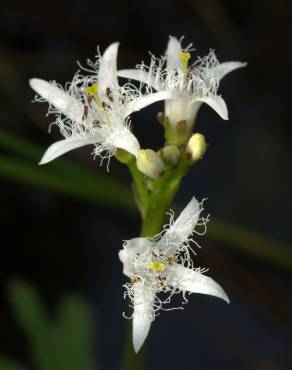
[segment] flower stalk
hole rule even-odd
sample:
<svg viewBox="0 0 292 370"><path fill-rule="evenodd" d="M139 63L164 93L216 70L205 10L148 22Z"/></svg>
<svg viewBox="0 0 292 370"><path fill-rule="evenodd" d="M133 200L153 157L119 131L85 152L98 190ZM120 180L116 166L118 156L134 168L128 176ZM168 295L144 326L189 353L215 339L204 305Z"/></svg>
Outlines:
<svg viewBox="0 0 292 370"><path fill-rule="evenodd" d="M158 234L163 226L168 206L159 205L159 195L157 192L155 197L149 197L148 192L143 185L144 176L138 171L134 160L127 165L132 175L135 185L135 190L134 192L135 200L139 207L142 222L140 236L143 237L150 237ZM133 346L132 321L127 320L126 325L126 329L124 347L121 370L144 370L146 366L147 342L144 345L138 353L134 352ZM168 194L167 200L162 204L171 204L170 194ZM177 188L172 190L175 191L172 195L172 199L176 192ZM148 194L146 196L145 189Z"/></svg>

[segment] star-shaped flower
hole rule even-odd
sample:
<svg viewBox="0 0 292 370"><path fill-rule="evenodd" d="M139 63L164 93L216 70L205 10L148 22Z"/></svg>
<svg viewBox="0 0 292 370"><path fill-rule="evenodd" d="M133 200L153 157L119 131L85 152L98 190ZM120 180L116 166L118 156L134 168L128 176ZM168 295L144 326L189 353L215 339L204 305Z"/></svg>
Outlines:
<svg viewBox="0 0 292 370"><path fill-rule="evenodd" d="M117 78L117 56L119 43L112 43L105 51L103 55L98 54L95 61L88 61L89 68L81 68L88 73L84 76L81 70L77 72L71 83L67 84L65 89L54 82L51 83L40 79L34 78L30 80L30 86L42 97L36 101L48 101L50 105L49 113L56 113L57 117L54 123L58 126L64 139L56 142L49 147L41 160L40 164L48 163L67 152L80 147L91 144L95 145L94 155L103 158L110 158L118 148L123 149L137 157L140 147L139 142L130 130L128 116L135 111L139 110L152 103L167 98L168 94L160 93L144 95L130 84L119 86Z"/></svg>
<svg viewBox="0 0 292 370"><path fill-rule="evenodd" d="M202 234L194 228L202 226L204 234L208 219L200 218L200 214L202 210L202 203L198 203L197 199L193 198L174 222L172 214L169 226L165 226L163 232L152 238L136 238L126 241L123 249L118 253L123 266L123 273L130 278L131 282L126 284L125 297L129 297L133 306L133 343L135 352L139 351L147 336L152 322L160 309L169 310L164 306L169 304L173 295L182 292L184 299L183 303L187 302L186 293L198 293L211 295L221 298L229 303L229 299L223 289L212 279L204 274L207 270L199 268L194 268L191 254L194 253L189 244L192 240L192 236L194 232Z"/></svg>
<svg viewBox="0 0 292 370"><path fill-rule="evenodd" d="M143 63L137 66L137 69L118 70L118 76L141 81L149 85L158 91L169 91L170 97L165 102L164 125L170 125L167 134L170 143L176 144L177 137L173 138L172 132L183 132L187 134L191 131L198 111L202 103L206 103L212 108L224 119L228 120L228 113L226 105L221 96L217 94L220 80L228 73L238 68L244 67L247 63L235 62L219 63L213 51L203 58L198 58L193 64L189 65L189 59L191 58L192 44L183 50L181 43L182 39L179 40L174 37L170 37L165 55L158 59L152 54L149 67Z"/></svg>

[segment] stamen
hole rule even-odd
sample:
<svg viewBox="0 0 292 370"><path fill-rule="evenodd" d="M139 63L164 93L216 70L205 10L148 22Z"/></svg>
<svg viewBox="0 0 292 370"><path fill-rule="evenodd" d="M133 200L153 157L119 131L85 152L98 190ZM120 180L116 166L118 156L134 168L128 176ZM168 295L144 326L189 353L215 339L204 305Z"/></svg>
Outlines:
<svg viewBox="0 0 292 370"><path fill-rule="evenodd" d="M105 111L109 111L111 108L107 103L103 102L102 103L102 107Z"/></svg>
<svg viewBox="0 0 292 370"><path fill-rule="evenodd" d="M91 95L87 95L87 100L90 107L91 105L91 103L93 99L93 96Z"/></svg>
<svg viewBox="0 0 292 370"><path fill-rule="evenodd" d="M112 102L113 102L113 97L111 89L108 87L106 89L106 95L108 99Z"/></svg>
<svg viewBox="0 0 292 370"><path fill-rule="evenodd" d="M188 66L188 62L191 56L190 53L186 52L183 52L179 54L179 58L181 59L182 65L182 70L185 75L187 72Z"/></svg>
<svg viewBox="0 0 292 370"><path fill-rule="evenodd" d="M134 284L139 282L141 280L139 276L133 275L131 278L131 282Z"/></svg>
<svg viewBox="0 0 292 370"><path fill-rule="evenodd" d="M102 103L99 97L98 92L99 91L98 84L96 83L93 84L84 89L85 93L93 97L98 107L98 108L102 109Z"/></svg>
<svg viewBox="0 0 292 370"><path fill-rule="evenodd" d="M82 119L83 120L87 119L88 115L88 106L86 105L84 105L84 107Z"/></svg>
<svg viewBox="0 0 292 370"><path fill-rule="evenodd" d="M167 261L169 264L173 264L172 263L176 258L176 256L171 256L167 257Z"/></svg>
<svg viewBox="0 0 292 370"><path fill-rule="evenodd" d="M159 287L162 289L166 287L166 278L164 277L158 276L157 279Z"/></svg>

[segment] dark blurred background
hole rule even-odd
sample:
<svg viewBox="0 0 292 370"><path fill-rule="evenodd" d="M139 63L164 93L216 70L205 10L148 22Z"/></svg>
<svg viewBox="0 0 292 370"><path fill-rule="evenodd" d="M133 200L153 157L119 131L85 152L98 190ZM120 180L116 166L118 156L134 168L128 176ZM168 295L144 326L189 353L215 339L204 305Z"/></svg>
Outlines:
<svg viewBox="0 0 292 370"><path fill-rule="evenodd" d="M231 300L230 306L208 296L192 295L184 311L163 312L153 325L148 340L147 369L252 370L281 370L292 368L292 318L291 285L292 253L291 220L292 206L290 191L292 185L291 160L291 2L287 0L232 0L64 1L10 1L0 6L0 123L2 136L9 132L40 147L42 151L60 136L56 128L49 136L47 130L52 117L46 118L47 104L31 104L34 94L28 86L28 78L35 77L58 81L63 84L71 79L77 68L76 61L85 64L87 57L93 58L98 44L102 51L113 41L120 41L119 68L126 68L149 59L148 50L159 56L164 52L169 35L185 36L185 45L192 41L196 49L194 56L208 53L209 48L215 49L220 61L248 61L248 66L229 75L222 81L220 91L229 108L230 122L224 122L206 105L199 112L197 130L205 134L210 146L204 159L185 179L176 199L176 204L183 207L193 194L199 199L207 197L206 210L211 214L210 235L198 239L203 247L197 258L197 265L210 267L210 275L224 287ZM121 285L126 281L117 254L122 245L121 241L139 235L139 215L126 211L118 201L108 208L106 202L86 200L50 185L50 181L42 177L46 170L37 168L35 185L29 175L37 165L36 160L19 152L20 144L12 149L0 139L1 248L0 355L36 370L26 335L16 322L9 298L8 288L13 279L21 279L36 288L50 315L54 317L58 303L66 294L79 294L93 306L94 330L91 346L97 370L117 370L122 352L126 321L121 315L126 306ZM157 149L163 143L161 127L156 123L156 113L164 107L158 103L131 117L142 145ZM64 159L102 176L108 176L130 190L130 178L124 166L112 160L109 174L90 156L90 147L67 154Z"/></svg>

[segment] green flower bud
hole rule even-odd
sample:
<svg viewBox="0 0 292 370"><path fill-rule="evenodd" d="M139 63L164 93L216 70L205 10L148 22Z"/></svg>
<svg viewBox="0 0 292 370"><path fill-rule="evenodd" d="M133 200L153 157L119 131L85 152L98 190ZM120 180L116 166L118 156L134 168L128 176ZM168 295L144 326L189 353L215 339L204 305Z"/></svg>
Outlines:
<svg viewBox="0 0 292 370"><path fill-rule="evenodd" d="M172 167L176 165L180 157L181 153L179 149L176 146L172 145L168 145L161 149L160 153L163 160L167 166Z"/></svg>

